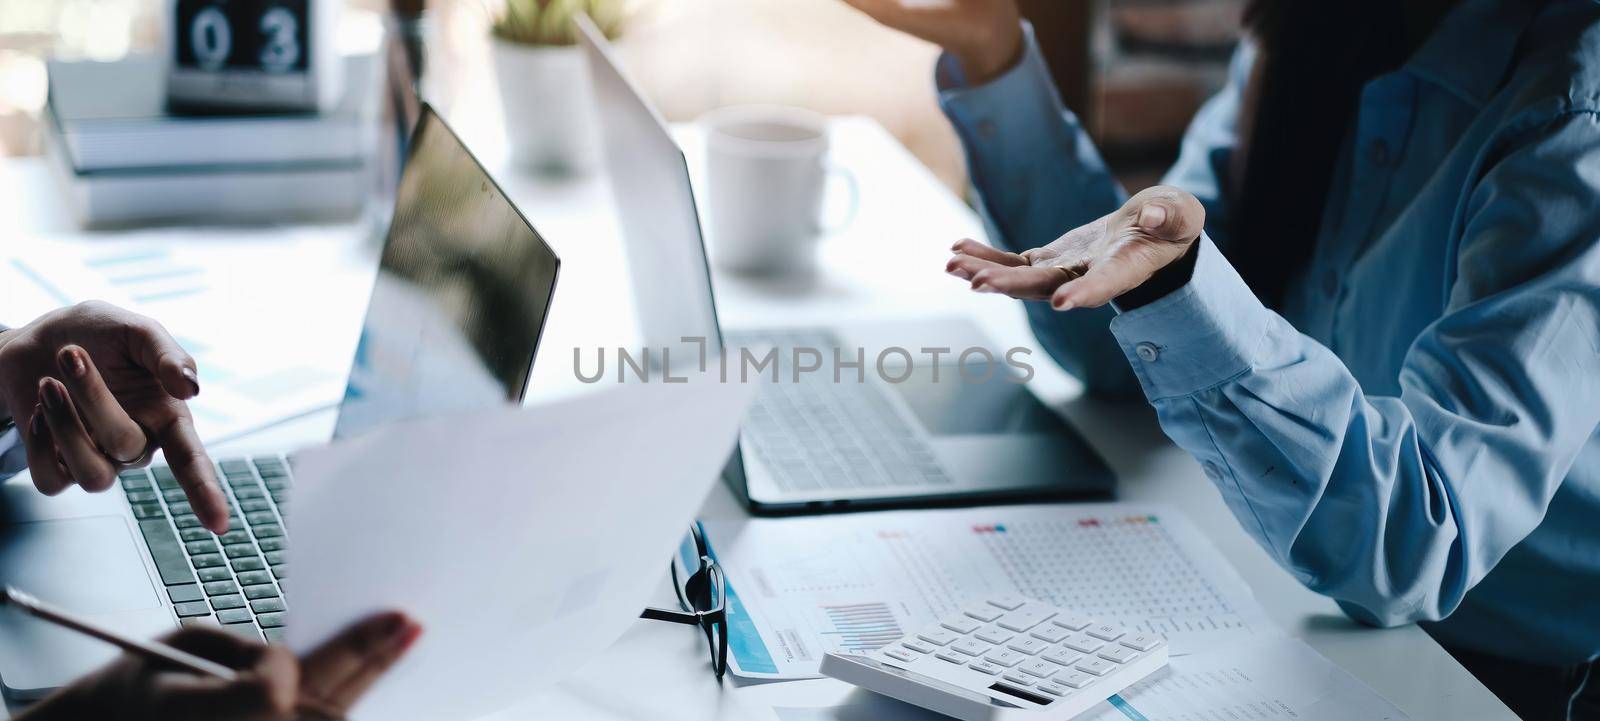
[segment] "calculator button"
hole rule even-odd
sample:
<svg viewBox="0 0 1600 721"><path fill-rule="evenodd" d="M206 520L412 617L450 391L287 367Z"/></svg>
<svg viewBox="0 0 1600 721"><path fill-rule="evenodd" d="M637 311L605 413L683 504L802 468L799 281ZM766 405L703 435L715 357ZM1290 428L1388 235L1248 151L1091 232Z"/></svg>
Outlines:
<svg viewBox="0 0 1600 721"><path fill-rule="evenodd" d="M1028 602L1025 598L1012 594L1003 594L988 598L987 602L992 605L1008 611L1015 610Z"/></svg>
<svg viewBox="0 0 1600 721"><path fill-rule="evenodd" d="M997 625L1006 629L1019 632L1025 631L1055 615L1054 611L1045 605L1031 604L1010 612L997 621Z"/></svg>
<svg viewBox="0 0 1600 721"><path fill-rule="evenodd" d="M901 641L901 645L921 654L930 654L937 648L931 644L927 644L914 638L908 638Z"/></svg>
<svg viewBox="0 0 1600 721"><path fill-rule="evenodd" d="M1058 643L1071 635L1071 632L1063 628L1053 625L1044 625L1031 632L1031 636L1049 643Z"/></svg>
<svg viewBox="0 0 1600 721"><path fill-rule="evenodd" d="M991 645L982 643L973 639L967 638L962 638L949 647L968 656L980 656L992 649Z"/></svg>
<svg viewBox="0 0 1600 721"><path fill-rule="evenodd" d="M942 650L935 653L936 657L942 660L960 665L964 665L967 661L967 657L959 653L948 650Z"/></svg>
<svg viewBox="0 0 1600 721"><path fill-rule="evenodd" d="M1008 648L1027 655L1036 655L1048 648L1048 644L1038 639L1029 637L1022 637L1008 644Z"/></svg>
<svg viewBox="0 0 1600 721"><path fill-rule="evenodd" d="M1080 631L1092 624L1093 620L1091 618L1077 614L1068 613L1060 615L1053 619L1053 624L1067 629L1073 631Z"/></svg>
<svg viewBox="0 0 1600 721"><path fill-rule="evenodd" d="M884 651L885 655L895 659L907 662L913 661L917 656L910 651L900 648L889 648Z"/></svg>
<svg viewBox="0 0 1600 721"><path fill-rule="evenodd" d="M981 627L980 623L972 619L965 616L957 616L942 620L941 625L945 628L960 634L969 634L977 630Z"/></svg>
<svg viewBox="0 0 1600 721"><path fill-rule="evenodd" d="M1015 666L1029 657L1008 649L998 649L983 657L990 662L1008 668Z"/></svg>
<svg viewBox="0 0 1600 721"><path fill-rule="evenodd" d="M1036 679L1014 670L1005 674L1003 678L1012 683L1023 686L1031 686Z"/></svg>
<svg viewBox="0 0 1600 721"><path fill-rule="evenodd" d="M968 616L983 622L992 622L1003 614L1005 611L997 607L985 603L981 604L974 604L963 609L963 613Z"/></svg>
<svg viewBox="0 0 1600 721"><path fill-rule="evenodd" d="M1080 653L1064 648L1057 647L1043 653L1040 657L1048 661L1065 666L1070 666L1078 661L1082 656Z"/></svg>
<svg viewBox="0 0 1600 721"><path fill-rule="evenodd" d="M990 675L998 675L1005 670L1004 667L999 666L989 662L980 660L969 665L969 668Z"/></svg>
<svg viewBox="0 0 1600 721"><path fill-rule="evenodd" d="M1102 658L1118 663L1127 664L1139 655L1134 649L1118 645L1116 646L1111 646L1101 650L1098 655Z"/></svg>
<svg viewBox="0 0 1600 721"><path fill-rule="evenodd" d="M1116 666L1110 662L1099 658L1090 658L1081 661L1074 666L1077 670L1092 674L1096 676L1103 676L1115 670Z"/></svg>
<svg viewBox="0 0 1600 721"><path fill-rule="evenodd" d="M1081 634L1077 634L1063 641L1063 645L1074 650L1084 653L1092 653L1102 648L1105 644L1097 639Z"/></svg>
<svg viewBox="0 0 1600 721"><path fill-rule="evenodd" d="M1054 682L1062 684L1075 689L1081 689L1089 685L1094 682L1095 677L1083 673L1075 672L1063 672L1054 677Z"/></svg>
<svg viewBox="0 0 1600 721"><path fill-rule="evenodd" d="M1145 634L1135 634L1122 638L1120 641L1121 645L1135 649L1142 652L1148 651L1160 645L1163 640L1159 637Z"/></svg>
<svg viewBox="0 0 1600 721"><path fill-rule="evenodd" d="M1036 659L1024 663L1019 666L1019 670L1037 677L1046 678L1061 670L1061 667L1049 662Z"/></svg>
<svg viewBox="0 0 1600 721"><path fill-rule="evenodd" d="M1100 639L1107 641L1113 641L1125 635L1125 631L1121 627L1110 624L1097 624L1087 629L1086 633Z"/></svg>
<svg viewBox="0 0 1600 721"><path fill-rule="evenodd" d="M917 637L921 640L939 646L944 646L949 644L959 638L956 634L948 630L941 628L938 628L920 632Z"/></svg>
<svg viewBox="0 0 1600 721"><path fill-rule="evenodd" d="M1042 683L1036 688L1042 692L1056 696L1065 696L1073 692L1070 687L1052 681Z"/></svg>
<svg viewBox="0 0 1600 721"><path fill-rule="evenodd" d="M1004 643L1014 637L1014 633L993 626L989 626L982 629L975 634L975 637L983 641L994 644L999 644Z"/></svg>

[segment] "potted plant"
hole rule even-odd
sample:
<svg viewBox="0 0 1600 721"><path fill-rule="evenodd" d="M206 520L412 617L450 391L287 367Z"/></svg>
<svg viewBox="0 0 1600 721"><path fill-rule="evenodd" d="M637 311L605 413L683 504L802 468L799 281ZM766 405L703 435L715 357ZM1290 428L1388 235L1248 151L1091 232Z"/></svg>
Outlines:
<svg viewBox="0 0 1600 721"><path fill-rule="evenodd" d="M625 17L624 0L507 0L492 26L492 45L508 143L513 161L523 167L557 174L585 172L597 163L599 142L585 56L578 47L573 17L585 12L611 40L619 35Z"/></svg>

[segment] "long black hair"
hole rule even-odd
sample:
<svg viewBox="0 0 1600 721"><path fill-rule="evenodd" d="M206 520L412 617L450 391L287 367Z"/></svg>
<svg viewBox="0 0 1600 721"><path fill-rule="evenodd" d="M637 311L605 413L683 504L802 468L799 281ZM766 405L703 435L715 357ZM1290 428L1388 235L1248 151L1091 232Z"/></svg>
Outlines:
<svg viewBox="0 0 1600 721"><path fill-rule="evenodd" d="M1277 307L1285 296L1291 272L1302 267L1312 254L1342 146L1355 120L1362 88L1368 81L1401 65L1410 49L1398 0L1249 0L1243 22L1259 46L1254 116L1240 120L1248 127L1241 181L1234 184L1240 194L1227 255L1257 296L1268 306Z"/></svg>

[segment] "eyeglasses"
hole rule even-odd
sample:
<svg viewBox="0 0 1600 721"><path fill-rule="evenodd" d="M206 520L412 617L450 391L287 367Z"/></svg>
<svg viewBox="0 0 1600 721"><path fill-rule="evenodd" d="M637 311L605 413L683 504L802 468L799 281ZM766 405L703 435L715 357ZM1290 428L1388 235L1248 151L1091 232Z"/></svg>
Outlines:
<svg viewBox="0 0 1600 721"><path fill-rule="evenodd" d="M697 569L691 573L687 572L683 558L675 558L671 564L671 574L680 609L674 610L647 607L641 614L640 618L699 626L705 634L712 659L712 665L717 681L721 683L728 667L727 652L726 582L722 569L712 556L701 525L697 522L691 526L690 532L698 562Z"/></svg>

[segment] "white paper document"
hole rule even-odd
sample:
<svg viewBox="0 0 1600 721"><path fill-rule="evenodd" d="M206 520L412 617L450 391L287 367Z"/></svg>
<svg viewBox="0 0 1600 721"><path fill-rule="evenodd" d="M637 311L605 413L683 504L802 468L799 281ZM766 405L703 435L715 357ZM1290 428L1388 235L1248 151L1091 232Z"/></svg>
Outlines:
<svg viewBox="0 0 1600 721"><path fill-rule="evenodd" d="M1298 639L1279 637L1240 643L1171 659L1168 667L1077 717L1074 721L1400 721L1409 718L1370 687L1338 667ZM884 696L858 690L826 706L814 707L777 703L771 705L771 715L779 721L935 721L946 717ZM751 713L760 714L751 704Z"/></svg>
<svg viewBox="0 0 1600 721"><path fill-rule="evenodd" d="M1298 639L1281 638L1243 643L1171 660L1168 668L1130 687L1109 702L1079 717L1085 721L1211 721L1217 719L1246 719L1294 721L1400 721L1409 717L1371 688L1332 663Z"/></svg>
<svg viewBox="0 0 1600 721"><path fill-rule="evenodd" d="M1033 505L969 509L900 511L807 518L707 522L707 536L730 581L730 656L735 674L752 678L804 678L816 676L826 652L870 652L987 594L1012 593L1071 608L1169 638L1175 656L1258 636L1277 634L1247 585L1203 535L1174 510L1155 506L1113 503Z"/></svg>
<svg viewBox="0 0 1600 721"><path fill-rule="evenodd" d="M302 653L359 618L383 609L402 609L425 628L416 646L358 703L353 719L472 719L513 704L562 678L621 635L645 606L733 446L739 420L755 388L697 378L686 384L634 383L558 403L397 426L297 457L288 624L290 647Z"/></svg>
<svg viewBox="0 0 1600 721"><path fill-rule="evenodd" d="M47 238L28 238L13 257L0 259L0 298L8 324L23 324L50 310L93 298L158 319L196 360L203 393L188 403L203 441L217 443L338 402L343 392L375 263L357 252L354 225L268 230L221 228L111 233L95 243Z"/></svg>

